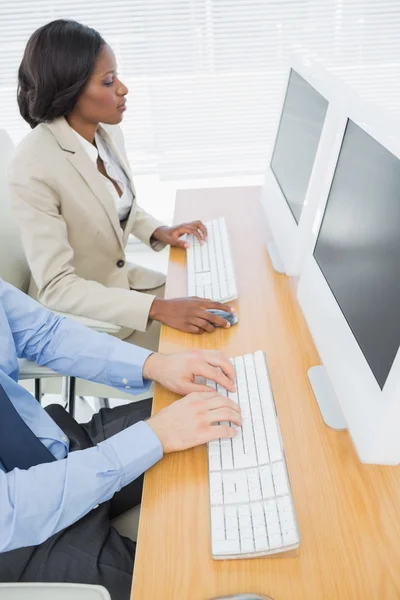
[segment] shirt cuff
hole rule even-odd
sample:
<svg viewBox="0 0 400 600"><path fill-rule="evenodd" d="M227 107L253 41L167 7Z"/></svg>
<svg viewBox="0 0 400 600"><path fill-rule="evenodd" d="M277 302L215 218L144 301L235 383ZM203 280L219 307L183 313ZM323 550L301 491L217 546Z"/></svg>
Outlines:
<svg viewBox="0 0 400 600"><path fill-rule="evenodd" d="M165 248L166 244L152 238L155 231L160 227L164 227L166 224L151 217L146 220L146 222L141 224L137 229L139 230L133 235L135 235L154 250L159 251Z"/></svg>
<svg viewBox="0 0 400 600"><path fill-rule="evenodd" d="M142 392L148 390L152 381L143 379L143 367L146 360L154 351L118 340L119 344L116 344L108 361L108 375L111 386L125 391L129 394L131 389L133 394L135 390Z"/></svg>
<svg viewBox="0 0 400 600"><path fill-rule="evenodd" d="M149 469L163 457L162 445L156 434L146 422L140 421L108 439L100 443L112 448L118 459L123 473L123 487L127 485Z"/></svg>

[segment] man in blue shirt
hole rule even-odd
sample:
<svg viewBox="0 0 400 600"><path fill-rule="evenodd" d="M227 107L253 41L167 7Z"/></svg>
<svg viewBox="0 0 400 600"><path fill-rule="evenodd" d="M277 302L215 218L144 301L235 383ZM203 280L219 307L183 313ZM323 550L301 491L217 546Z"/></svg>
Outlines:
<svg viewBox="0 0 400 600"><path fill-rule="evenodd" d="M214 380L231 392L235 389L233 366L222 353L210 351L194 351L182 354L164 355L125 343L118 339L92 331L70 320L57 316L0 279L0 422L2 426L0 445L0 581L62 581L101 584L108 588L114 599L128 600L130 592L135 546L132 541L119 535L110 525L110 518L141 501L142 474L169 452L183 450L220 437L233 437L236 430L232 426L216 424L222 421L241 425L239 409L234 402L194 380L198 376ZM31 394L18 384L18 358L26 358L61 373L113 386L135 394L148 389L151 379L184 397L150 418L150 403L145 401L101 411L88 424L78 425L59 404L44 410ZM14 443L17 436L32 443L32 455L23 457L24 447ZM28 468L17 468L18 460L28 461ZM36 449L45 461L34 459Z"/></svg>

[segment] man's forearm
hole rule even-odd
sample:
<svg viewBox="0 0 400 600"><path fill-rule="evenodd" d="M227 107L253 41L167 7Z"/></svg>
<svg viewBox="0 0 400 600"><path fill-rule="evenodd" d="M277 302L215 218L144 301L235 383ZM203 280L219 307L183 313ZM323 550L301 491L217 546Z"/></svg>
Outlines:
<svg viewBox="0 0 400 600"><path fill-rule="evenodd" d="M143 366L151 351L122 341L106 334L96 332L70 320L66 319L59 324L48 345L35 357L38 364L47 366L57 372L108 385L134 394L148 389L150 382L143 379Z"/></svg>
<svg viewBox="0 0 400 600"><path fill-rule="evenodd" d="M111 498L116 492L139 476L162 457L162 447L153 430L144 422L139 422L96 446L89 449L70 453L66 459L40 465L26 471L17 469L8 473L0 472L0 553L20 547L40 544L54 534L76 522L95 507Z"/></svg>

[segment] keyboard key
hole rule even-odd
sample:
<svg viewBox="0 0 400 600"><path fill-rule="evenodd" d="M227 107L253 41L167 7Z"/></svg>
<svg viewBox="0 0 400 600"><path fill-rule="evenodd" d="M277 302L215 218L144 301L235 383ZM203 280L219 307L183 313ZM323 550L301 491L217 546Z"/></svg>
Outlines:
<svg viewBox="0 0 400 600"><path fill-rule="evenodd" d="M255 550L253 537L243 537L241 534L240 541L241 549L241 553L246 554L254 553Z"/></svg>
<svg viewBox="0 0 400 600"><path fill-rule="evenodd" d="M259 471L255 469L248 469L247 474L248 486L250 498L251 501L258 501L262 499Z"/></svg>
<svg viewBox="0 0 400 600"><path fill-rule="evenodd" d="M269 466L264 466L259 468L263 500L264 499L273 498L275 495L275 491L273 483L271 470Z"/></svg>
<svg viewBox="0 0 400 600"><path fill-rule="evenodd" d="M196 285L198 286L202 286L202 287L211 285L211 276L210 272L206 272L202 273L197 273L196 278Z"/></svg>
<svg viewBox="0 0 400 600"><path fill-rule="evenodd" d="M235 528L231 528L226 530L226 539L229 540L238 540L239 538L239 532L237 527Z"/></svg>
<svg viewBox="0 0 400 600"><path fill-rule="evenodd" d="M237 471L238 472L222 473L223 491L223 497L225 505L226 504L248 503L249 499L246 474L245 472Z"/></svg>
<svg viewBox="0 0 400 600"><path fill-rule="evenodd" d="M249 506L243 506L238 510L239 528L240 532L240 536L242 540L247 539L254 540L253 528L251 518L250 510Z"/></svg>
<svg viewBox="0 0 400 600"><path fill-rule="evenodd" d="M194 249L194 253L195 269L196 273L200 273L203 271L202 264L201 248L199 243L197 239L193 235L191 245L193 245Z"/></svg>
<svg viewBox="0 0 400 600"><path fill-rule="evenodd" d="M276 535L280 535L281 533L281 528L280 523L276 521L271 521L273 522L268 522L267 526L268 528L268 535L271 536Z"/></svg>
<svg viewBox="0 0 400 600"><path fill-rule="evenodd" d="M235 519L237 522L237 510L236 506L225 506L224 509L225 515L225 519Z"/></svg>
<svg viewBox="0 0 400 600"><path fill-rule="evenodd" d="M296 522L293 510L291 504L287 505L281 501L286 499L291 500L288 496L284 498L279 498L277 502L278 508L279 518L282 530L284 529L288 530L296 528Z"/></svg>
<svg viewBox="0 0 400 600"><path fill-rule="evenodd" d="M204 286L196 283L196 291L195 295L199 297L199 298L203 298L205 297L204 290Z"/></svg>
<svg viewBox="0 0 400 600"><path fill-rule="evenodd" d="M211 286L211 283L204 286L204 297L208 299L213 299L212 284Z"/></svg>
<svg viewBox="0 0 400 600"><path fill-rule="evenodd" d="M227 517L225 514L225 525L227 532L230 528L231 529L237 530L238 524L237 518L236 514L234 517ZM234 508L236 507L231 507Z"/></svg>
<svg viewBox="0 0 400 600"><path fill-rule="evenodd" d="M266 535L257 535L255 538L255 549L257 552L269 550L269 546L268 539Z"/></svg>
<svg viewBox="0 0 400 600"><path fill-rule="evenodd" d="M203 271L205 272L210 270L209 259L209 247L208 243L204 243L204 244L200 246L201 250L202 266Z"/></svg>
<svg viewBox="0 0 400 600"><path fill-rule="evenodd" d="M222 478L220 473L214 472L210 474L210 496L212 505L223 504L223 497Z"/></svg>
<svg viewBox="0 0 400 600"><path fill-rule="evenodd" d="M218 542L227 540L226 539L225 528L220 528L220 529L213 527L212 536L214 541Z"/></svg>
<svg viewBox="0 0 400 600"><path fill-rule="evenodd" d="M224 510L222 506L217 506L215 507L211 507L211 516L212 528L215 529L220 529L224 531L225 531L224 512Z"/></svg>
<svg viewBox="0 0 400 600"><path fill-rule="evenodd" d="M186 252L187 266L187 278L188 296L194 296L196 293L195 275L194 258L194 250L192 246L187 248Z"/></svg>
<svg viewBox="0 0 400 600"><path fill-rule="evenodd" d="M219 227L219 221L213 221L214 239L216 255L216 260L218 273L218 277L221 296L221 299L224 299L228 297L227 279L226 274L224 255Z"/></svg>
<svg viewBox="0 0 400 600"><path fill-rule="evenodd" d="M251 504L252 521L253 529L255 537L263 538L267 536L266 524L264 514L261 503L257 503L256 505Z"/></svg>
<svg viewBox="0 0 400 600"><path fill-rule="evenodd" d="M233 463L232 446L231 439L227 438L228 439L222 439L220 443L221 445L221 456L222 468L224 471L233 469ZM229 424L223 422L220 424Z"/></svg>
<svg viewBox="0 0 400 600"><path fill-rule="evenodd" d="M224 252L225 265L228 294L229 297L234 297L237 295L237 291L235 277L234 273L229 240L228 235L226 223L224 219L220 219L219 223L221 239Z"/></svg>
<svg viewBox="0 0 400 600"><path fill-rule="evenodd" d="M264 501L264 511L267 524L268 526L268 523L277 522L279 523L279 517L277 508L277 504L275 499L271 499L271 500Z"/></svg>
<svg viewBox="0 0 400 600"><path fill-rule="evenodd" d="M212 440L208 446L209 450L208 454L209 460L209 471L221 471L221 461L220 440Z"/></svg>
<svg viewBox="0 0 400 600"><path fill-rule="evenodd" d="M289 529L291 530L286 530L282 531L282 535L283 543L286 546L295 545L293 544L298 544L299 540L299 537L297 532L296 529Z"/></svg>
<svg viewBox="0 0 400 600"><path fill-rule="evenodd" d="M240 544L239 540L216 541L212 538L212 553L217 556L232 555L239 554L240 550Z"/></svg>
<svg viewBox="0 0 400 600"><path fill-rule="evenodd" d="M245 468L254 467L258 465L256 451L254 433L251 417L250 402L247 385L247 381L243 357L237 357L235 361L237 384L237 392L242 415L242 426L243 454L241 454L238 448L238 453L235 457L235 468Z"/></svg>
<svg viewBox="0 0 400 600"><path fill-rule="evenodd" d="M289 493L289 489L285 466L283 462L280 462L272 464L272 472L276 496L284 495Z"/></svg>
<svg viewBox="0 0 400 600"><path fill-rule="evenodd" d="M269 546L271 550L279 548L281 548L283 544L282 540L282 536L279 534L274 534L276 535L268 536L269 544Z"/></svg>

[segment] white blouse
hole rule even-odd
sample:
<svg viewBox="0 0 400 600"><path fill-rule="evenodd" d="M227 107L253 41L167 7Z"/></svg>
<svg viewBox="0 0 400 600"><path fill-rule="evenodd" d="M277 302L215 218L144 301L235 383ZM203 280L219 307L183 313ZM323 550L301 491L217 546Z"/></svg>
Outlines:
<svg viewBox="0 0 400 600"><path fill-rule="evenodd" d="M95 135L95 140L96 146L90 143L73 129L86 153L97 168L97 163L98 155L102 159L106 172L111 179L115 181L122 192L120 197L113 184L109 179L99 172L104 179L115 204L120 222L125 220L130 212L134 198L129 178L120 164L118 159L110 146L97 131Z"/></svg>

